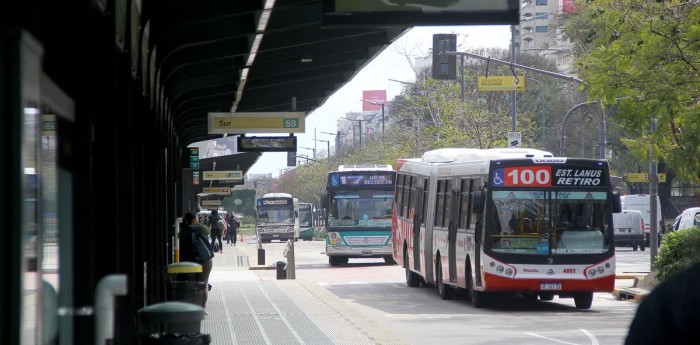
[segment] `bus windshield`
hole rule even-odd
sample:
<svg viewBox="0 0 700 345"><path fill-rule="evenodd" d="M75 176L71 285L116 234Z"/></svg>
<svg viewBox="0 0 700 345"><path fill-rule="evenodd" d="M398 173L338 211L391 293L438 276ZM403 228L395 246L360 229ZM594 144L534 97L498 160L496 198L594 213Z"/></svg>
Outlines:
<svg viewBox="0 0 700 345"><path fill-rule="evenodd" d="M258 224L262 225L269 224L283 224L294 225L294 213L291 205L287 205L283 206L259 206L258 213Z"/></svg>
<svg viewBox="0 0 700 345"><path fill-rule="evenodd" d="M608 195L605 191L550 191L497 190L492 192L491 219L489 238L490 250L499 253L543 255L598 254L609 251L612 243L612 228L606 216Z"/></svg>
<svg viewBox="0 0 700 345"><path fill-rule="evenodd" d="M375 228L379 227L389 229L391 228L392 205L394 196L392 192L387 191L367 190L355 190L347 192L333 192L330 196L330 205L328 219L328 223L330 227L353 228Z"/></svg>
<svg viewBox="0 0 700 345"><path fill-rule="evenodd" d="M312 225L312 208L310 204L300 204L299 206L299 210L300 226L305 227L311 227Z"/></svg>

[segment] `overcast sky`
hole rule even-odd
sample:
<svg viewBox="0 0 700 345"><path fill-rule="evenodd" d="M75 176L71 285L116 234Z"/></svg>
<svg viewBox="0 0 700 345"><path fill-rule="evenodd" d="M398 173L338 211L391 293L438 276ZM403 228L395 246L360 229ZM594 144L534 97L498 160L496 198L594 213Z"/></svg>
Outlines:
<svg viewBox="0 0 700 345"><path fill-rule="evenodd" d="M508 48L510 41L510 26L501 25L497 26L463 26L417 27L412 29L396 41L356 74L354 78L337 91L319 108L307 115L305 124L306 132L297 134L297 147L317 148L317 153L327 150L327 143L314 141L314 130L316 134L316 139L331 140L331 152L334 148L334 137L320 132L336 132L338 118L349 112L362 112L362 90L386 90L388 102L401 92L403 85L390 79L412 82L416 81L414 74L402 51L409 51L413 57L428 56L432 43L432 35L440 33L454 33L458 35L458 46L465 50L477 48ZM287 168L286 163L287 152L267 152L249 169L248 174L265 174L270 173L276 178L282 170ZM298 148L298 154L312 156L312 150ZM255 134L260 137L269 134ZM463 34L468 35L465 40Z"/></svg>

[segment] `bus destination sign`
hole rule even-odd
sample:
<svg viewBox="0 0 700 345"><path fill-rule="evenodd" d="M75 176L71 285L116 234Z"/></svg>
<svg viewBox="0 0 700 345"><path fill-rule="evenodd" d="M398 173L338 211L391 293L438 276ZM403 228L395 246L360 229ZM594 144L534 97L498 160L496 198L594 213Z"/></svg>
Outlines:
<svg viewBox="0 0 700 345"><path fill-rule="evenodd" d="M362 174L360 175L340 175L340 185L393 185L393 174Z"/></svg>
<svg viewBox="0 0 700 345"><path fill-rule="evenodd" d="M291 204L291 200L287 199L258 199L258 206L274 206L285 205L289 205Z"/></svg>
<svg viewBox="0 0 700 345"><path fill-rule="evenodd" d="M498 187L539 187L562 186L583 186L598 187L607 185L603 169L553 166L519 166L494 169L490 180L493 186Z"/></svg>

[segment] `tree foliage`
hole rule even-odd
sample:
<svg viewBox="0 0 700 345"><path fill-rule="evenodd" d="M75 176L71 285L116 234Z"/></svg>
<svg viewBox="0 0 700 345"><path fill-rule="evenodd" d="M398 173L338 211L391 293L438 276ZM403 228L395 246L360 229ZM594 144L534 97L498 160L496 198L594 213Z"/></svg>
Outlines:
<svg viewBox="0 0 700 345"><path fill-rule="evenodd" d="M575 64L582 78L588 82L585 88L591 99L602 99L606 105L617 104L618 116L614 119L627 130L622 135L621 141L640 159L644 159L650 149L656 158L663 158L676 173L688 179L696 177L700 168L700 80L700 6L697 1L598 0L578 2L578 13L569 18L566 27L567 34L576 45L577 60ZM651 118L655 121L656 130L650 130Z"/></svg>
<svg viewBox="0 0 700 345"><path fill-rule="evenodd" d="M653 265L656 276L658 280L663 280L691 266L700 261L700 227L692 227L665 235L657 257Z"/></svg>

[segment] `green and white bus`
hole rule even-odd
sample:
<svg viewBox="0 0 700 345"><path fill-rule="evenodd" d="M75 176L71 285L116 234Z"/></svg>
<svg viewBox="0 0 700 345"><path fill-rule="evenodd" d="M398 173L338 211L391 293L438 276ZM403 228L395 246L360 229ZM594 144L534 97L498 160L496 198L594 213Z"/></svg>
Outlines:
<svg viewBox="0 0 700 345"><path fill-rule="evenodd" d="M348 263L348 258L383 258L386 263L393 264L391 231L392 211L396 174L391 165L341 165L337 170L328 174L326 194L324 198L324 206L327 210L327 216L325 220L326 234L326 252L331 266Z"/></svg>
<svg viewBox="0 0 700 345"><path fill-rule="evenodd" d="M299 238L305 241L313 240L314 235L314 221L315 217L314 212L313 205L310 203L299 202L299 217L300 227Z"/></svg>
<svg viewBox="0 0 700 345"><path fill-rule="evenodd" d="M268 193L257 199L256 206L256 228L257 234L262 243L268 243L274 240L284 241L291 240L298 240L299 234L298 199L286 193Z"/></svg>

